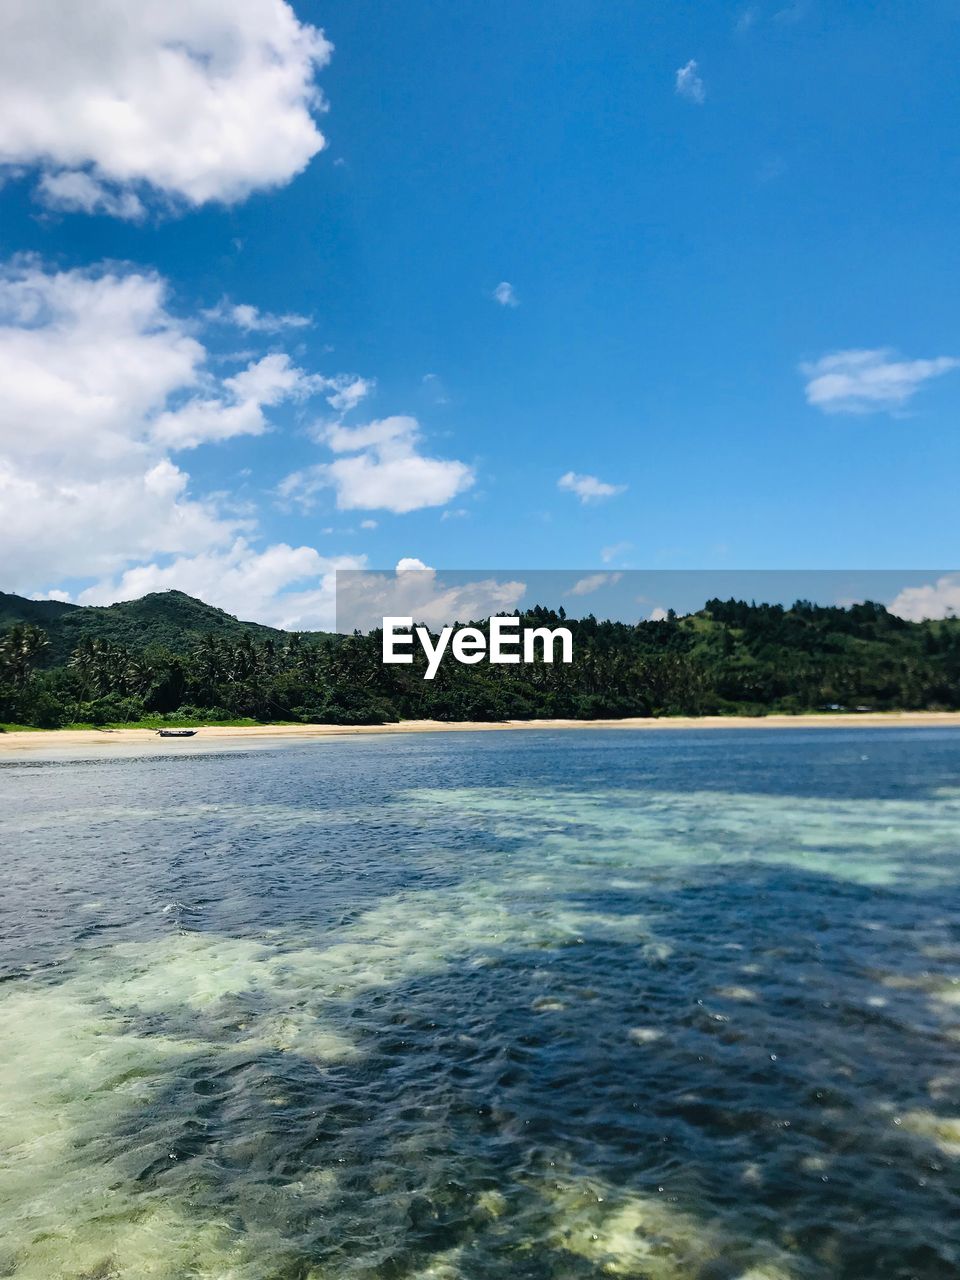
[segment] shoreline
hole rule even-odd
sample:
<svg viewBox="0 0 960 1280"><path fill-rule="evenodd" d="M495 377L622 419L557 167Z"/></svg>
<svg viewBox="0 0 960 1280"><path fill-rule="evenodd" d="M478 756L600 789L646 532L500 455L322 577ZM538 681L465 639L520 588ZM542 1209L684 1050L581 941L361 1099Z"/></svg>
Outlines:
<svg viewBox="0 0 960 1280"><path fill-rule="evenodd" d="M615 720L513 720L498 722L447 722L423 720L374 725L261 725L237 727L214 725L197 729L193 738L161 738L153 728L89 729L17 730L0 733L0 756L25 751L109 747L128 745L153 746L157 751L208 745L251 745L260 740L311 740L366 735L468 732L599 730L642 730L659 731L703 729L878 728L960 727L960 712L875 712L871 713L776 714L760 717L717 716L692 717L630 718Z"/></svg>

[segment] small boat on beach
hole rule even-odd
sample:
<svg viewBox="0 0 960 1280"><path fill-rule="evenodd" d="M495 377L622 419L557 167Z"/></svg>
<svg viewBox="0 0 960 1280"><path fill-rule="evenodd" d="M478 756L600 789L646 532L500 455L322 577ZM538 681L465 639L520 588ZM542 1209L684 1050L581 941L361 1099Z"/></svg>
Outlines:
<svg viewBox="0 0 960 1280"><path fill-rule="evenodd" d="M189 737L195 735L197 729L184 728L176 729L173 728L169 729L161 729L157 730L158 735L162 737Z"/></svg>

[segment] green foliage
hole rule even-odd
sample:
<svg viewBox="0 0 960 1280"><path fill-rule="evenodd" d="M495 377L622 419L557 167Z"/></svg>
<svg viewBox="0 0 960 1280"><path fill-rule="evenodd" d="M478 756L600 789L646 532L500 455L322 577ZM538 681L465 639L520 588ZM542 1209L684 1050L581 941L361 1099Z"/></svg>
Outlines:
<svg viewBox="0 0 960 1280"><path fill-rule="evenodd" d="M49 651L42 665L63 666L73 651L85 641L97 640L141 652L153 647L165 647L179 652L189 648L207 633L231 641L247 636L259 642L272 638L281 644L286 638L285 633L260 624L239 621L223 611L177 591L148 594L140 599L104 607L80 606L53 601L32 601L12 594L0 593L0 630L20 622L32 623L44 629L49 639Z"/></svg>
<svg viewBox="0 0 960 1280"><path fill-rule="evenodd" d="M91 701L78 703L71 711L73 721L99 726L117 723L126 723L140 720L144 713L144 707L141 699L133 697L125 697L117 693L110 693Z"/></svg>
<svg viewBox="0 0 960 1280"><path fill-rule="evenodd" d="M145 725L286 721L337 724L363 724L429 718L446 721L728 714L750 716L838 709L960 709L960 619L910 624L875 604L823 608L801 600L791 607L712 600L696 615L634 625L588 618L572 620L540 606L523 618L523 625L568 625L574 637L574 662L568 665L539 662L526 666L442 663L434 680L424 681L425 657L417 648L412 665L382 665L380 632L337 637L289 634L242 623L174 592L103 610L76 610L87 617L79 640L58 664L47 666L52 645L33 620L16 620L0 638L0 721L51 727L68 723ZM194 634L189 625L212 615L220 619L217 629ZM127 641L117 639L116 618L125 617ZM66 606L56 606L54 621L75 617ZM103 634L94 628L109 617ZM158 631L158 611L167 621Z"/></svg>
<svg viewBox="0 0 960 1280"><path fill-rule="evenodd" d="M345 687L331 690L319 705L296 708L294 712L298 719L306 723L354 725L362 725L395 722L400 718L389 702L366 691Z"/></svg>
<svg viewBox="0 0 960 1280"><path fill-rule="evenodd" d="M66 724L67 711L62 702L50 690L41 688L23 705L23 710L29 715L31 724L35 727L43 729L53 729L62 727Z"/></svg>

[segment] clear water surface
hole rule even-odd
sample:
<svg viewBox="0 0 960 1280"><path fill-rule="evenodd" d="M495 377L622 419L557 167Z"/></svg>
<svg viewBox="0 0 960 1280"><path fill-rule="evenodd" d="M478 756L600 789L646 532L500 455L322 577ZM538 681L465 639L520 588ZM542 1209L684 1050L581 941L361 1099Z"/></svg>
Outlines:
<svg viewBox="0 0 960 1280"><path fill-rule="evenodd" d="M497 733L357 738L238 751L117 752L106 758L10 760L0 763L0 1275L28 1279L363 1280L620 1277L651 1280L940 1280L960 1271L960 731L807 729L783 731Z"/></svg>

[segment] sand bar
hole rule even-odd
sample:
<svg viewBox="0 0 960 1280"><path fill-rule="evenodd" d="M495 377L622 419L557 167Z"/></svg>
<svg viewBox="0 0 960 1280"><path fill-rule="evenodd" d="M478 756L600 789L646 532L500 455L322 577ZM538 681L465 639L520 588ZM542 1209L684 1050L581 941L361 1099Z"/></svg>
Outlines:
<svg viewBox="0 0 960 1280"><path fill-rule="evenodd" d="M352 726L330 725L260 725L245 727L211 726L198 729L193 738L160 738L155 730L137 728L73 730L29 730L0 733L0 755L38 751L68 752L106 747L134 746L159 752L206 746L237 747L265 740L316 740L349 736L421 733L590 730L651 730L655 731L728 729L751 730L822 728L875 728L960 727L960 712L894 712L882 713L791 715L772 714L764 717L709 716L699 717L630 718L614 720L512 720L500 722L444 722L429 720L404 721L394 724Z"/></svg>

